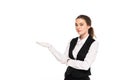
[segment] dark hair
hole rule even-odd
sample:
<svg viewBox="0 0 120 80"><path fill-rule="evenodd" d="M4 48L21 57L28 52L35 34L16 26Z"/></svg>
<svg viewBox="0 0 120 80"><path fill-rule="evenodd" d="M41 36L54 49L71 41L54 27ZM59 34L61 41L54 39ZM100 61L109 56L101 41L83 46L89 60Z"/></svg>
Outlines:
<svg viewBox="0 0 120 80"><path fill-rule="evenodd" d="M81 18L85 20L86 24L89 26L91 26L91 21L90 17L89 17L85 15L80 15L75 19L77 19ZM88 31L89 35L91 35L92 37L96 36L94 35L94 31L93 27L90 27Z"/></svg>

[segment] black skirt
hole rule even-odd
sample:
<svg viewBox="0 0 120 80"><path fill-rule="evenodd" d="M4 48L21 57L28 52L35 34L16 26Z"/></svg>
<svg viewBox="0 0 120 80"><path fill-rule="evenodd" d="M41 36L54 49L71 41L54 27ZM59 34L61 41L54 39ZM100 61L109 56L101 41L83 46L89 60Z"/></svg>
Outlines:
<svg viewBox="0 0 120 80"><path fill-rule="evenodd" d="M64 80L90 80L89 76L82 77L76 78L77 77L73 77L70 75L68 76L66 76Z"/></svg>

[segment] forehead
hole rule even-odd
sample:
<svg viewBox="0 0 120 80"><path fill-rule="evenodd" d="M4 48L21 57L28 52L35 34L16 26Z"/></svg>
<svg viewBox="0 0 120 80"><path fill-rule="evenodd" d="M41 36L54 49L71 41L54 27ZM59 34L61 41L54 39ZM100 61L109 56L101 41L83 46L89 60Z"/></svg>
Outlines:
<svg viewBox="0 0 120 80"><path fill-rule="evenodd" d="M78 23L86 23L84 19L80 18L78 19L76 19L75 22Z"/></svg>

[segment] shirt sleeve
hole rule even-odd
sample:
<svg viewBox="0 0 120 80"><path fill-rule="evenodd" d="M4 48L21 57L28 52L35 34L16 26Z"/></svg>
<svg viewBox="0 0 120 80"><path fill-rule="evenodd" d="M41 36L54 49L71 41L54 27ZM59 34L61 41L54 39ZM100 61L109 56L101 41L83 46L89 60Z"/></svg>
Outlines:
<svg viewBox="0 0 120 80"><path fill-rule="evenodd" d="M89 69L91 65L94 61L95 60L98 49L98 42L96 41L94 41L91 45L89 50L84 60L84 61L77 60L69 59L69 60L66 65L70 66L77 69L88 70Z"/></svg>
<svg viewBox="0 0 120 80"><path fill-rule="evenodd" d="M57 60L63 64L66 64L68 59L68 54L69 46L69 42L67 46L64 54L62 54L56 50L53 46L51 46L48 48L50 52L54 55Z"/></svg>

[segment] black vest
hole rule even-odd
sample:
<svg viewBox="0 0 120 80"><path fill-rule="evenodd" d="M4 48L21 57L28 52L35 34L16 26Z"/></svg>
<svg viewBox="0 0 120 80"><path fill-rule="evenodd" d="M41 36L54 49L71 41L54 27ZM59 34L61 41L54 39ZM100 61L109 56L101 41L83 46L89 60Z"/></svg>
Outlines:
<svg viewBox="0 0 120 80"><path fill-rule="evenodd" d="M95 40L90 36L88 36L87 40L85 42L80 50L79 50L76 60L79 60L84 61L84 59L86 56L91 45ZM90 68L87 70L76 69L69 66L68 67L65 73L65 77L69 75L71 75L73 77L79 77L77 78L82 77L86 76L91 75ZM75 47L76 43L77 43L78 37L74 38L73 38L70 43L69 52L69 56L71 59L75 59L73 56L72 52Z"/></svg>

